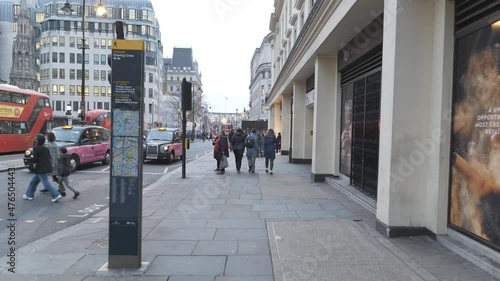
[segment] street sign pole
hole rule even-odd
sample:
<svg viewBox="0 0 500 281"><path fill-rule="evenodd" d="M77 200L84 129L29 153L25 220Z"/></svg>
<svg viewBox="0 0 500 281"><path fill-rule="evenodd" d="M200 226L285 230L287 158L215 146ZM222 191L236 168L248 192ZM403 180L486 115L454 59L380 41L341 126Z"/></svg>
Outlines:
<svg viewBox="0 0 500 281"><path fill-rule="evenodd" d="M112 41L111 76L112 95L111 99L112 119L110 179L110 191L108 268L119 268L136 269L141 267L142 221L142 199L143 127L144 105L144 40L124 40L118 39Z"/></svg>
<svg viewBox="0 0 500 281"><path fill-rule="evenodd" d="M182 178L186 178L186 150L189 149L189 139L187 136L187 130L186 125L187 127L186 112L188 110L192 110L192 83L186 81L185 77L182 82L181 92L182 98L182 103L181 101L182 109L182 144L183 142L182 149ZM194 127L194 122L193 125Z"/></svg>
<svg viewBox="0 0 500 281"><path fill-rule="evenodd" d="M183 157L182 158L182 178L186 178L186 147L186 141L189 141L186 134L187 132L186 128L187 124L186 117L186 111L184 110L182 110L182 137L183 135L182 142L182 153Z"/></svg>

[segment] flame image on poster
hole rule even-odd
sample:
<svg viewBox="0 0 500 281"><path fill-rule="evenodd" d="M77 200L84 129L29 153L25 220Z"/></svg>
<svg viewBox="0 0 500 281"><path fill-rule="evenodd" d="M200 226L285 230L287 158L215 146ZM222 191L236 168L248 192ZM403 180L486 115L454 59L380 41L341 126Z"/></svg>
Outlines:
<svg viewBox="0 0 500 281"><path fill-rule="evenodd" d="M500 64L500 31L489 26L462 38L457 41L455 66L456 70L454 100L452 162L450 200L450 223L455 226L495 246L500 248Z"/></svg>

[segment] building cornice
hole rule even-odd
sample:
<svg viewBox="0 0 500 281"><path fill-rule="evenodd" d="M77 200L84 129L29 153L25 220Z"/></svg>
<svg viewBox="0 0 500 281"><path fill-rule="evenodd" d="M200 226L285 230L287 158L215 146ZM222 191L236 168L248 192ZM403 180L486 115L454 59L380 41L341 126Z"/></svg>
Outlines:
<svg viewBox="0 0 500 281"><path fill-rule="evenodd" d="M263 71L270 71L271 69L271 62L267 62L269 63L264 63L260 65L254 73L258 75L255 75L253 80L251 82L249 89L251 89L255 83L260 79L258 78L262 79L260 75L257 74ZM266 79L271 79L269 78L263 78Z"/></svg>
<svg viewBox="0 0 500 281"><path fill-rule="evenodd" d="M266 100L265 106L269 106L274 100L280 96L279 90L284 86L287 79L296 68L300 61L311 48L314 41L325 26L328 20L334 13L339 4L343 0L318 0L313 7L301 31L296 40L296 42L292 48L270 92L269 96Z"/></svg>

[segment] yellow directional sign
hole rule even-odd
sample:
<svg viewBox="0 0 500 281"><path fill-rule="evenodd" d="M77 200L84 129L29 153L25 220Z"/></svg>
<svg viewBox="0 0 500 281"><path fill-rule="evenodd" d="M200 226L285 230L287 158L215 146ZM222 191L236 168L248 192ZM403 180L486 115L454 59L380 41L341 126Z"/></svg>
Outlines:
<svg viewBox="0 0 500 281"><path fill-rule="evenodd" d="M138 50L142 51L145 49L143 40L129 40L115 39L113 40L112 41L112 49L115 50Z"/></svg>

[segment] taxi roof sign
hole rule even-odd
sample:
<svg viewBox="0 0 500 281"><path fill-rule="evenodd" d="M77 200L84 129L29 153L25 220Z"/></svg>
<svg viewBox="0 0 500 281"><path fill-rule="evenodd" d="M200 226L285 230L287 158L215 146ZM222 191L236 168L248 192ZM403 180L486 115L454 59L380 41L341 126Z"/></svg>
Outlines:
<svg viewBox="0 0 500 281"><path fill-rule="evenodd" d="M162 127L157 129L160 131L166 131L166 128L164 127Z"/></svg>
<svg viewBox="0 0 500 281"><path fill-rule="evenodd" d="M62 129L68 130L73 128L73 126L69 125L65 125L61 127L63 128Z"/></svg>

